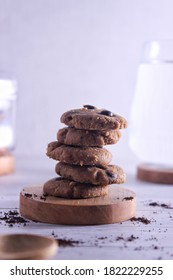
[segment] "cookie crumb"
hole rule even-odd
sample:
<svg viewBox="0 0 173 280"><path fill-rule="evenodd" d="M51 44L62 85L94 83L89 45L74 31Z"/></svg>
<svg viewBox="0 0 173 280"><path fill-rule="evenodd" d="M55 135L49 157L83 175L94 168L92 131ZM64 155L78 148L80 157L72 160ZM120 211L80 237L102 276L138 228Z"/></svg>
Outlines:
<svg viewBox="0 0 173 280"><path fill-rule="evenodd" d="M146 225L151 223L152 222L148 219L144 217L134 217L129 220L133 222L134 221L140 222L146 224Z"/></svg>
<svg viewBox="0 0 173 280"><path fill-rule="evenodd" d="M127 237L127 241L131 242L132 241L137 240L135 239L139 239L139 237L136 237L132 234L128 239Z"/></svg>
<svg viewBox="0 0 173 280"><path fill-rule="evenodd" d="M4 223L10 227L13 227L14 223L15 224L26 226L26 224L28 221L24 219L24 218L20 216L18 211L14 210L14 211L11 210L7 212L4 212L4 216L1 215L0 218L0 220L6 222Z"/></svg>
<svg viewBox="0 0 173 280"><path fill-rule="evenodd" d="M67 239L65 239L55 238L55 239L58 243L60 247L74 247L76 245L84 243L77 240Z"/></svg>
<svg viewBox="0 0 173 280"><path fill-rule="evenodd" d="M170 205L162 203L152 202L148 204L150 205L148 206L159 207L160 207L168 209L173 209L173 207L170 206Z"/></svg>

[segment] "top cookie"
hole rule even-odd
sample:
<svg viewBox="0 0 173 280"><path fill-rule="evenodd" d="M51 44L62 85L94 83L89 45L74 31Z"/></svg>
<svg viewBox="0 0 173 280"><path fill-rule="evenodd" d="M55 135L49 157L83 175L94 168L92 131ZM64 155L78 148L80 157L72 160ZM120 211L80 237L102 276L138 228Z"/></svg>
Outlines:
<svg viewBox="0 0 173 280"><path fill-rule="evenodd" d="M127 126L127 121L122 117L107 110L103 109L97 109L96 107L89 105L84 105L82 109L76 109L65 112L61 117L61 122L71 127L74 127L79 129L96 130L102 130L119 129L126 128Z"/></svg>

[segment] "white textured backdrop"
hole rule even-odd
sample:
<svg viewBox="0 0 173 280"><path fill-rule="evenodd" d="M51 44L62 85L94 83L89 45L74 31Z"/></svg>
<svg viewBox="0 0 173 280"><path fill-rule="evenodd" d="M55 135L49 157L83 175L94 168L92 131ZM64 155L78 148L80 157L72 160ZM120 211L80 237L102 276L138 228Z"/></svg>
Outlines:
<svg viewBox="0 0 173 280"><path fill-rule="evenodd" d="M120 114L129 119L130 108L134 91L135 80L143 42L147 40L173 38L173 0L28 0L0 0L0 68L12 72L19 84L17 108L17 143L16 154L44 154L48 142L55 139L56 133L60 126L59 118L63 112L72 108L80 107L84 104L92 104L99 107L104 107ZM118 144L109 148L113 151L116 163L116 155L126 157L130 152L127 144L128 140L128 129Z"/></svg>

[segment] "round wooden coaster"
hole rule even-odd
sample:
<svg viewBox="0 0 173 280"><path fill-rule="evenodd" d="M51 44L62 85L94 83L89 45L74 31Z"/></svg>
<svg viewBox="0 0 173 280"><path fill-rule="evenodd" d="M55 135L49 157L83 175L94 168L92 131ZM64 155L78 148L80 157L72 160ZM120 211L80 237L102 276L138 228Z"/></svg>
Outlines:
<svg viewBox="0 0 173 280"><path fill-rule="evenodd" d="M3 154L5 155L0 155L0 175L8 174L14 172L15 168L15 158L10 154Z"/></svg>
<svg viewBox="0 0 173 280"><path fill-rule="evenodd" d="M49 196L43 196L43 186L35 186L26 188L21 191L20 196L20 212L22 216L29 219L41 222L56 224L81 225L87 225L108 224L125 221L135 216L136 204L136 196L134 192L130 190L112 185L108 195L101 197L86 199L69 199L57 198Z"/></svg>
<svg viewBox="0 0 173 280"><path fill-rule="evenodd" d="M168 166L153 164L142 164L138 166L137 171L137 178L143 181L154 182L152 183L169 184L173 184L173 166L172 168Z"/></svg>

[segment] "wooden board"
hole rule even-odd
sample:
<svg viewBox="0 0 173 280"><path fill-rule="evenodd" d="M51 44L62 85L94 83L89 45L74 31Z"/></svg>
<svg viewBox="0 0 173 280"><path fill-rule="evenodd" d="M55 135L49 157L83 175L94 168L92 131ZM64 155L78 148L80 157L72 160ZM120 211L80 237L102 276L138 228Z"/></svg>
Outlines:
<svg viewBox="0 0 173 280"><path fill-rule="evenodd" d="M0 175L8 174L14 172L15 168L15 159L12 155L8 154L3 154L5 155L0 155Z"/></svg>
<svg viewBox="0 0 173 280"><path fill-rule="evenodd" d="M154 164L142 164L138 166L137 171L137 178L140 180L154 183L167 184L173 184L173 166L172 168L167 166Z"/></svg>
<svg viewBox="0 0 173 280"><path fill-rule="evenodd" d="M103 197L94 198L86 199L69 199L57 198L49 196L45 198L43 195L43 186L34 186L23 189L20 194L20 212L22 216L29 219L41 222L55 224L83 225L110 224L127 220L135 216L136 204L136 197L135 193L130 190L120 187L114 185L110 187L109 194Z"/></svg>

